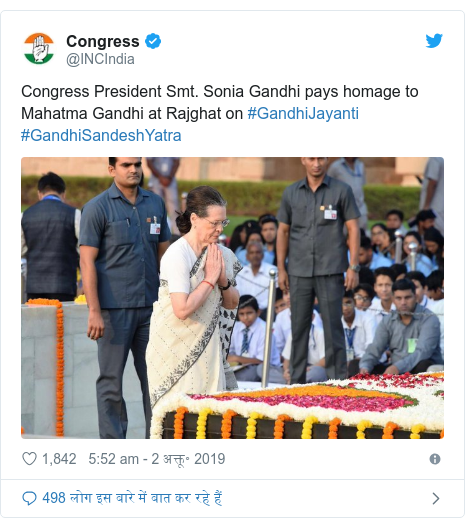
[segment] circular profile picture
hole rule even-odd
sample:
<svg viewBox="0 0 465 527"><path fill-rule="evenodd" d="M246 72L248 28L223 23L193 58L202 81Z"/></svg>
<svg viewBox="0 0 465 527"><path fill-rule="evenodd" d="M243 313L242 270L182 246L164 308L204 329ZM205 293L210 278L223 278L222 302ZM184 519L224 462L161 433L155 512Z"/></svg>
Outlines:
<svg viewBox="0 0 465 527"><path fill-rule="evenodd" d="M24 47L25 48L24 53L27 60L34 64L44 64L50 61L53 56L53 50L54 44L52 39L44 33L34 33L25 40Z"/></svg>

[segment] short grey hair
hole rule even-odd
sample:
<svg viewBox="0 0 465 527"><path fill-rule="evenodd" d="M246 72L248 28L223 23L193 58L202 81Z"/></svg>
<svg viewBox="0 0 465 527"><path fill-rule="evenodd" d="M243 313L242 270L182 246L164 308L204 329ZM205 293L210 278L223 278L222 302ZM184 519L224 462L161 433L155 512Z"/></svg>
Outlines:
<svg viewBox="0 0 465 527"><path fill-rule="evenodd" d="M261 249L262 253L264 253L264 247L262 242L257 240L252 240L247 243L246 250L250 249L248 248L255 245Z"/></svg>

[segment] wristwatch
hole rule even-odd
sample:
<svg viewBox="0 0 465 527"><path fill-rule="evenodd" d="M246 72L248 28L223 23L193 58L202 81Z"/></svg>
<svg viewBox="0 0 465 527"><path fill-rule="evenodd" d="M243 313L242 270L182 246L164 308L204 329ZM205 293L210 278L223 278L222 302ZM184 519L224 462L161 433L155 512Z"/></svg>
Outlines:
<svg viewBox="0 0 465 527"><path fill-rule="evenodd" d="M223 291L229 289L231 285L232 285L230 280L228 278L227 282L227 286L223 287L218 284L218 288Z"/></svg>
<svg viewBox="0 0 465 527"><path fill-rule="evenodd" d="M361 268L360 265L356 264L358 265L349 265L349 269L355 271L353 272L359 273Z"/></svg>

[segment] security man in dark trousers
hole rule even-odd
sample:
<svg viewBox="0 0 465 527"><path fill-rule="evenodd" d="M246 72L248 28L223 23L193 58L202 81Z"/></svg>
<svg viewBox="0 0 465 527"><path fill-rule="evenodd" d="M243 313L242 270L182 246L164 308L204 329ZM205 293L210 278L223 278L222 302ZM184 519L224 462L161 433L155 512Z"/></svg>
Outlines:
<svg viewBox="0 0 465 527"><path fill-rule="evenodd" d="M77 269L79 264L78 241L81 214L79 210L64 203L66 188L64 180L56 174L49 172L38 180L38 193L39 201L24 212L21 222L22 240L21 255L27 259L27 270L26 291L28 300L42 298L58 300L62 302L75 300L77 288Z"/></svg>
<svg viewBox="0 0 465 527"><path fill-rule="evenodd" d="M325 366L328 379L343 379L347 377L347 363L344 334L341 320L344 285L347 290L358 286L358 259L360 240L358 221L360 216L351 187L326 175L328 157L302 157L301 161L306 170L306 177L285 189L278 215L279 224L277 242L277 257L279 286L284 292L290 289L291 301L291 319L293 346L291 354L291 383L305 384L306 380L308 345L315 295L318 300L324 329L325 343ZM346 239L343 232L344 224L347 228L350 259L348 263ZM288 256L288 271L285 265Z"/></svg>
<svg viewBox="0 0 465 527"><path fill-rule="evenodd" d="M141 158L133 157L109 158L109 172L114 181L110 188L87 203L83 209L80 235L81 269L84 289L89 309L87 337L98 341L98 356L100 372L97 382L97 398L100 438L126 438L128 420L122 390L123 374L130 348L133 354L135 368L141 384L146 424L146 437L149 437L151 412L145 356L146 348L149 338L149 327L153 304L158 299L159 277L159 262L169 245L170 235L164 201L158 196L139 187L142 176Z"/></svg>

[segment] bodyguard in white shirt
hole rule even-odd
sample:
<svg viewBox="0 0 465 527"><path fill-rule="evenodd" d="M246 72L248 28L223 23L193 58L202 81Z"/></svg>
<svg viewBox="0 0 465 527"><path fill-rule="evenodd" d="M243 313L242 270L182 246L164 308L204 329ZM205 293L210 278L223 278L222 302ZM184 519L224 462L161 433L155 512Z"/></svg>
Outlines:
<svg viewBox="0 0 465 527"><path fill-rule="evenodd" d="M272 269L276 271L276 284L277 282L277 268L274 266L263 261L264 253L263 244L257 241L250 241L247 245L247 258L249 265L244 267L238 275L236 279L237 283L237 288L242 296L246 294L254 296L257 300L260 311L268 308L268 293L270 277L269 272Z"/></svg>

